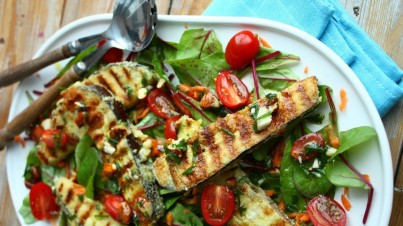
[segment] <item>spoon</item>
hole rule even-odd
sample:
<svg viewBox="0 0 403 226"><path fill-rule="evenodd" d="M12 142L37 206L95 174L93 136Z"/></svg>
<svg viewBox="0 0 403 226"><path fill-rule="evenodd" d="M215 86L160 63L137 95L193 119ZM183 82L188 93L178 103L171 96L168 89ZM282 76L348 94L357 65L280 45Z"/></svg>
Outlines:
<svg viewBox="0 0 403 226"><path fill-rule="evenodd" d="M0 88L12 84L25 78L42 68L51 64L78 54L83 50L95 44L104 39L115 40L119 48L135 52L141 51L143 47L148 45L152 38L153 37L146 32L155 33L156 11L154 0L117 0L114 11L112 21L108 29L102 33L85 37L68 43L55 50L48 52L37 58L0 72ZM147 16L144 12L150 12Z"/></svg>
<svg viewBox="0 0 403 226"><path fill-rule="evenodd" d="M0 150L2 150L14 137L22 132L32 124L46 108L50 106L58 97L61 91L61 87L67 87L82 78L102 57L110 48L126 48L137 52L142 50L147 47L155 33L155 27L157 18L155 5L153 5L153 1L144 0L140 1L122 0L118 0L113 17L111 27L115 28L110 30L116 39L108 39L105 43L72 67L37 99L21 112L4 127L0 131Z"/></svg>

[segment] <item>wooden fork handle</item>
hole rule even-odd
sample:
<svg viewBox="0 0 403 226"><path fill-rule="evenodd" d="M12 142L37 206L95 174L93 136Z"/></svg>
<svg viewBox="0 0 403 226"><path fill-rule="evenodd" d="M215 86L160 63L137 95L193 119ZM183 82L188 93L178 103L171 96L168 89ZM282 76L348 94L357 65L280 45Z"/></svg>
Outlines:
<svg viewBox="0 0 403 226"><path fill-rule="evenodd" d="M5 71L0 72L0 88L14 83L23 79L33 74L43 68L51 64L67 58L74 55L70 50L69 43L59 48L54 50L50 52L45 53L41 56L37 58L15 66L5 70Z"/></svg>
<svg viewBox="0 0 403 226"><path fill-rule="evenodd" d="M31 125L40 115L42 113L57 99L62 89L67 87L76 81L80 79L73 67L65 73L56 83L49 88L36 100L32 103L8 123L5 127L0 130L0 150L2 150L7 144L13 140L16 135L18 135Z"/></svg>

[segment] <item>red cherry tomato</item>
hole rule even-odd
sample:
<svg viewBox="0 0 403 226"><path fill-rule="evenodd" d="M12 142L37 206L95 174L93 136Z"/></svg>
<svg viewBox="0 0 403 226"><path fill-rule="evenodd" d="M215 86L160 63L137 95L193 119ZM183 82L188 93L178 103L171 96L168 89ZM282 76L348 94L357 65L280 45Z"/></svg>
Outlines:
<svg viewBox="0 0 403 226"><path fill-rule="evenodd" d="M311 133L303 136L298 139L293 145L291 149L291 155L295 158L293 159L299 160L300 157L302 161L304 161L313 158L318 154L314 152L306 155L306 151L304 147L307 145L317 145L321 147L325 147L325 142L323 137L318 133Z"/></svg>
<svg viewBox="0 0 403 226"><path fill-rule="evenodd" d="M181 97L176 93L172 95L172 98L176 106L182 113L190 116L191 114L189 109L182 101Z"/></svg>
<svg viewBox="0 0 403 226"><path fill-rule="evenodd" d="M236 109L242 106L245 106L248 102L250 97L250 93L245 85L236 75L229 71L225 71L218 74L216 81L216 90L218 97L223 104L227 107L232 109Z"/></svg>
<svg viewBox="0 0 403 226"><path fill-rule="evenodd" d="M227 63L235 70L239 70L251 63L251 62L259 52L260 44L258 38L251 31L245 30L234 35L230 40L227 45L225 52L225 58Z"/></svg>
<svg viewBox="0 0 403 226"><path fill-rule="evenodd" d="M167 93L160 89L154 89L148 94L147 98L148 104L152 112L156 114L158 116L167 119L170 117L178 114L176 111L175 107L171 99Z"/></svg>
<svg viewBox="0 0 403 226"><path fill-rule="evenodd" d="M30 198L30 204L31 210L35 218L39 220L50 220L59 210L58 206L57 206L55 197L53 195L51 187L46 184L42 182L37 182L31 189L29 194Z"/></svg>
<svg viewBox="0 0 403 226"><path fill-rule="evenodd" d="M105 200L104 202L105 208L109 215L115 220L126 224L130 223L132 213L130 208L128 204L125 200L122 195L108 195Z"/></svg>
<svg viewBox="0 0 403 226"><path fill-rule="evenodd" d="M176 140L177 138L177 133L174 125L176 121L178 121L181 117L180 115L176 115L176 116L171 117L167 119L165 123L164 136L167 139L172 139Z"/></svg>
<svg viewBox="0 0 403 226"><path fill-rule="evenodd" d="M213 185L209 185L204 188L202 193L201 200L201 208L203 216L206 221L209 225L223 225L229 220L233 213L235 202L234 195L232 191L228 187L224 186Z"/></svg>
<svg viewBox="0 0 403 226"><path fill-rule="evenodd" d="M314 198L308 203L307 208L307 212L310 218L310 219L314 226L346 226L346 215L344 210L338 202L331 198L326 196L321 195Z"/></svg>
<svg viewBox="0 0 403 226"><path fill-rule="evenodd" d="M106 63L111 63L118 62L122 61L123 55L123 50L116 48L111 48L106 52L102 58L102 61ZM103 40L98 43L98 47L102 46L106 41L107 40Z"/></svg>
<svg viewBox="0 0 403 226"><path fill-rule="evenodd" d="M42 133L42 141L50 148L60 147L64 147L67 143L68 141L68 137L66 133L65 132L58 129L49 129L51 130L47 130Z"/></svg>
<svg viewBox="0 0 403 226"><path fill-rule="evenodd" d="M38 142L40 141L40 137L41 138L44 131L44 130L41 126L37 125L38 126L35 126L31 133L31 137L33 141L37 143Z"/></svg>

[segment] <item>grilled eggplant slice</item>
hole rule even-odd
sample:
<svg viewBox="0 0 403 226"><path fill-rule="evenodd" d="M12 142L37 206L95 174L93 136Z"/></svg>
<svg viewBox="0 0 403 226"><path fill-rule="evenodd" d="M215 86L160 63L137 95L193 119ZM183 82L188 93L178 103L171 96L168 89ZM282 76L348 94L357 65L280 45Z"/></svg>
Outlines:
<svg viewBox="0 0 403 226"><path fill-rule="evenodd" d="M123 225L111 218L109 214L107 213L103 204L97 201L84 197L80 197L74 194L74 183L68 179L63 177L55 179L55 183L56 193L58 204L62 207L62 211L68 216L69 225L74 226L107 225L114 226L118 226Z"/></svg>
<svg viewBox="0 0 403 226"><path fill-rule="evenodd" d="M62 128L70 138L70 144L62 148L50 149L41 141L38 147L38 155L41 161L45 164L55 164L63 159L74 150L75 145L78 141L86 132L89 129L84 120L89 116L87 109L90 110L94 106L98 105L95 94L84 89L77 89L77 87L88 86L101 86L110 92L114 97L118 101L126 108L133 106L138 100L138 91L141 89L150 89L152 84L157 81L158 75L147 67L133 62L121 62L108 65L93 74L86 79L75 83L61 93L61 99L56 103L56 107L52 112L51 116L52 126Z"/></svg>
<svg viewBox="0 0 403 226"><path fill-rule="evenodd" d="M268 98L263 98L239 111L233 114L229 114L225 117L218 120L199 131L197 139L201 153L197 154L194 158L186 157L179 163L173 161L165 155L158 157L154 163L154 173L160 185L168 189L178 191L186 190L209 178L244 153L260 143L272 137L280 136L291 122L304 114L314 107L319 103L319 94L317 81L317 77L309 77L295 83L281 92L277 94L278 103L278 108L271 118L271 123L265 128L257 132L252 108L258 109L271 106L271 100ZM192 168L192 173L183 173L188 169Z"/></svg>

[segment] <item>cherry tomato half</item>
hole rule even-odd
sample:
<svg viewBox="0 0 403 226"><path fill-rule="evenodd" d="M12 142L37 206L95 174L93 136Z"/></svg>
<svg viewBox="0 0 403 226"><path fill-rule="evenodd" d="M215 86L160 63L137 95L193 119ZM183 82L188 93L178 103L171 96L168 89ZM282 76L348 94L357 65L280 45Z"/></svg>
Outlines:
<svg viewBox="0 0 403 226"><path fill-rule="evenodd" d="M131 209L128 204L125 200L122 195L108 195L105 200L104 202L105 208L109 215L115 220L126 224L130 223L132 213Z"/></svg>
<svg viewBox="0 0 403 226"><path fill-rule="evenodd" d="M176 140L177 138L177 134L176 129L174 125L176 121L178 121L181 117L180 115L176 115L176 116L171 117L167 119L165 123L164 136L167 139L172 139Z"/></svg>
<svg viewBox="0 0 403 226"><path fill-rule="evenodd" d="M35 218L39 220L49 220L57 213L59 209L56 203L56 199L53 195L51 187L46 184L42 182L37 182L31 189L29 194L30 198L30 204L31 210Z"/></svg>
<svg viewBox="0 0 403 226"><path fill-rule="evenodd" d="M31 133L31 137L33 141L37 143L38 142L40 141L40 137L41 138L44 131L44 129L40 126L38 125L34 127Z"/></svg>
<svg viewBox="0 0 403 226"><path fill-rule="evenodd" d="M309 216L312 223L316 226L346 226L346 215L344 210L338 202L331 198L326 196L321 195L314 198L308 203L307 208L307 212Z"/></svg>
<svg viewBox="0 0 403 226"><path fill-rule="evenodd" d="M244 30L234 35L230 40L227 45L225 52L225 58L227 63L235 70L239 70L250 64L257 54L258 54L260 46L259 41L255 34L248 30Z"/></svg>
<svg viewBox="0 0 403 226"><path fill-rule="evenodd" d="M102 58L102 61L106 63L111 63L118 62L122 61L123 57L123 50L116 48L110 48L104 55ZM98 47L102 46L106 41L107 40L103 40L98 43Z"/></svg>
<svg viewBox="0 0 403 226"><path fill-rule="evenodd" d="M224 186L212 185L207 185L203 190L201 198L201 208L203 216L206 221L209 225L223 225L229 220L233 213L235 202L234 195L232 191L228 187Z"/></svg>
<svg viewBox="0 0 403 226"><path fill-rule="evenodd" d="M170 117L178 114L176 111L175 106L167 93L160 89L154 89L148 94L147 99L147 101L150 108L153 113L162 118L168 119Z"/></svg>
<svg viewBox="0 0 403 226"><path fill-rule="evenodd" d="M42 140L49 148L62 147L66 145L68 141L68 137L66 133L65 132L58 129L52 129L48 130L45 130L42 134Z"/></svg>
<svg viewBox="0 0 403 226"><path fill-rule="evenodd" d="M236 109L242 106L245 106L248 102L250 97L250 93L245 85L236 75L229 71L224 71L219 73L216 80L216 89L217 95L221 102L227 107L232 109Z"/></svg>
<svg viewBox="0 0 403 226"><path fill-rule="evenodd" d="M291 155L295 158L293 159L299 160L300 157L302 161L304 161L315 157L318 153L314 152L307 154L306 153L305 146L310 145L316 145L321 147L325 147L325 142L323 137L318 133L311 133L303 136L298 139L293 145L291 149Z"/></svg>

